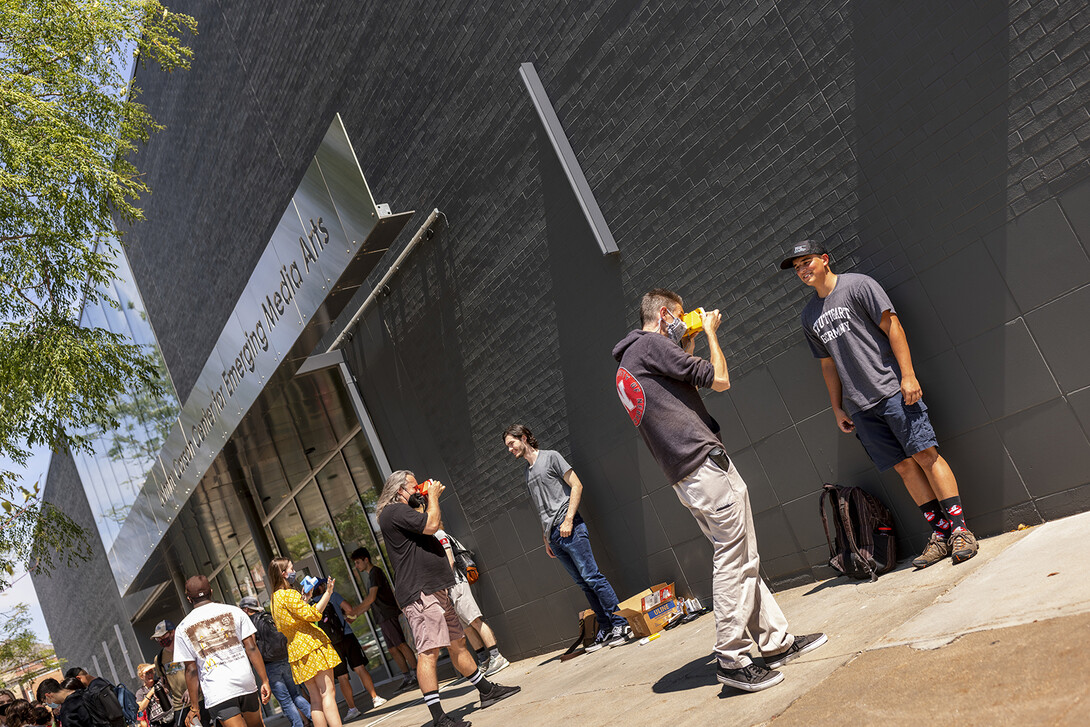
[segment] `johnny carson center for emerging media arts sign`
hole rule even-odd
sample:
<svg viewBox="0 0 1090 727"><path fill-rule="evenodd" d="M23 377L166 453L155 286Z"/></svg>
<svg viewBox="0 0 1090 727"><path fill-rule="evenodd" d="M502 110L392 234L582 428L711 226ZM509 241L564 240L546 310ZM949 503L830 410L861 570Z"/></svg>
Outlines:
<svg viewBox="0 0 1090 727"><path fill-rule="evenodd" d="M382 217L365 180L339 115L336 116L277 226L168 437L108 556L121 592L126 592L182 507L251 406L301 337L312 341L315 326L327 327L340 310L325 310L319 320L315 319L352 263L367 254L377 261L382 252L368 237L385 220L396 221L396 229L381 236L383 249L412 213ZM354 270L352 285L359 285L367 271ZM305 357L310 351L294 351L291 358ZM341 308L350 295L339 296Z"/></svg>

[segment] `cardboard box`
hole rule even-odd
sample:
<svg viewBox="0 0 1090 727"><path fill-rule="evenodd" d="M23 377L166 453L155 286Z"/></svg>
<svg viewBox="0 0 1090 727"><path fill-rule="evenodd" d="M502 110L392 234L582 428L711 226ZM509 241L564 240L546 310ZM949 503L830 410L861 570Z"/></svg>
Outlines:
<svg viewBox="0 0 1090 727"><path fill-rule="evenodd" d="M662 630L673 618L682 613L682 609L676 597L673 583L663 584L656 585L621 602L616 613L624 617L637 637L645 637Z"/></svg>

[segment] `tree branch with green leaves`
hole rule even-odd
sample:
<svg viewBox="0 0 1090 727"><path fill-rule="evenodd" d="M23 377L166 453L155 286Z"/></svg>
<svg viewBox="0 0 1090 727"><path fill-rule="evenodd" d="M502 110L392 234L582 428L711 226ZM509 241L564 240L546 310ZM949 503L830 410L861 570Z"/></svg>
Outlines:
<svg viewBox="0 0 1090 727"><path fill-rule="evenodd" d="M110 432L118 428L119 403L128 395L158 391L163 381L154 356L119 333L81 323L83 307L90 304L118 305L106 292L115 280L115 260L123 240L115 225L142 221L139 198L150 191L134 162L138 149L159 128L140 99L128 71L130 57L168 72L188 68L193 51L183 41L197 29L192 17L170 11L156 0L0 0L0 455L24 466L33 448L46 447L55 452L88 450L93 432ZM6 587L19 562L33 571L47 572L86 548L71 548L86 535L66 513L40 499L39 486L21 487L14 472L0 472L0 588Z"/></svg>

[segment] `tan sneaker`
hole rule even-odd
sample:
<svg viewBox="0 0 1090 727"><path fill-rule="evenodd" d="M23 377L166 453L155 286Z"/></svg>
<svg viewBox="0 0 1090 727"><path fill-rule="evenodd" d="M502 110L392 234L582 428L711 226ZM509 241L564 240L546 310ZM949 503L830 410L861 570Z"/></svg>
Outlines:
<svg viewBox="0 0 1090 727"><path fill-rule="evenodd" d="M925 568L936 563L950 555L951 551L949 542L945 539L941 539L933 532L922 554L913 560L913 565L920 569Z"/></svg>
<svg viewBox="0 0 1090 727"><path fill-rule="evenodd" d="M950 537L950 550L952 554L952 561L955 563L961 563L975 556L980 548L974 535L966 529L961 529L952 533Z"/></svg>

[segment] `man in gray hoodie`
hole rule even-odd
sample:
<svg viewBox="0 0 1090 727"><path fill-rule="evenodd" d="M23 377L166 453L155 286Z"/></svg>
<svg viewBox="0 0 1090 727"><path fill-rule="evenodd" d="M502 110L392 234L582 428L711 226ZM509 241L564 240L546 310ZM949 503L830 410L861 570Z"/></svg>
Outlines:
<svg viewBox="0 0 1090 727"><path fill-rule="evenodd" d="M787 621L759 574L759 558L747 487L718 439L719 425L706 410L697 388L702 387L724 392L730 386L728 368L716 335L721 318L718 309L703 313L700 320L709 345L709 361L693 355L698 329L689 331L683 320L683 301L675 292L659 288L645 294L641 302L641 329L630 332L612 351L620 365L616 377L617 392L628 414L679 497L713 545L713 602L716 626L717 679L723 684L751 692L774 686L784 678L775 668L827 642L825 634L795 635L788 633ZM753 662L749 652L755 644L764 658L764 668Z"/></svg>

